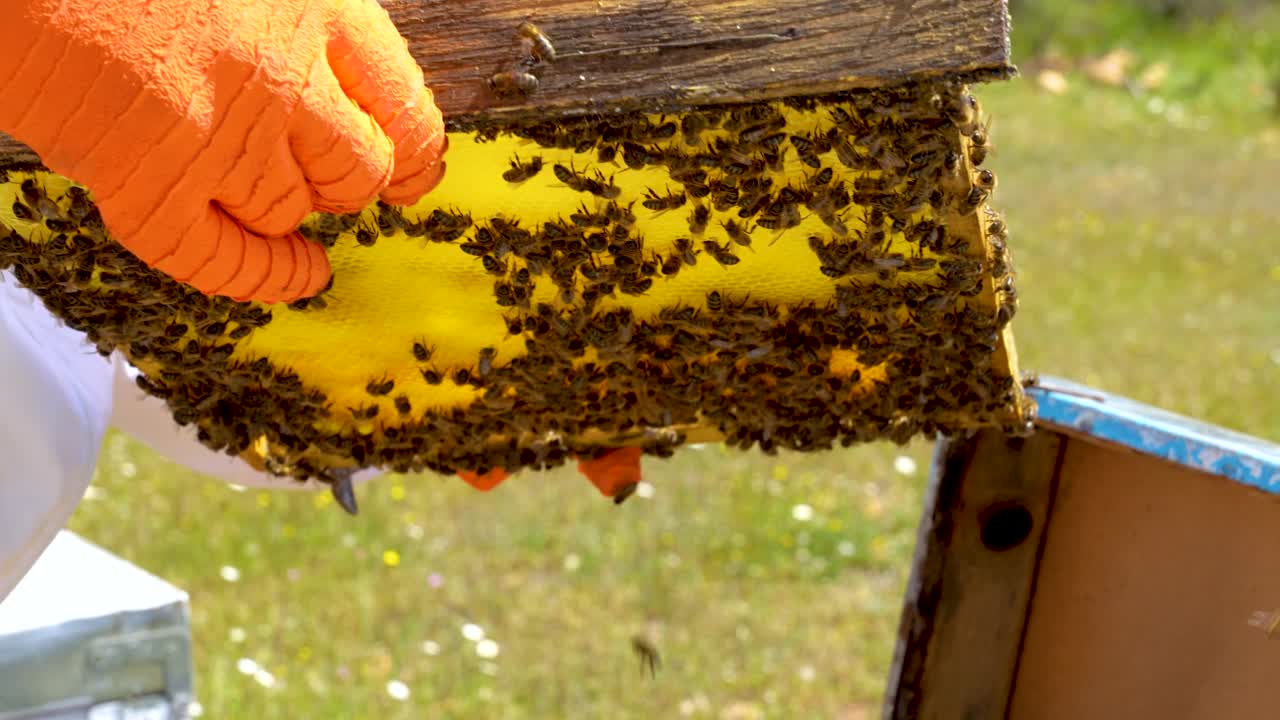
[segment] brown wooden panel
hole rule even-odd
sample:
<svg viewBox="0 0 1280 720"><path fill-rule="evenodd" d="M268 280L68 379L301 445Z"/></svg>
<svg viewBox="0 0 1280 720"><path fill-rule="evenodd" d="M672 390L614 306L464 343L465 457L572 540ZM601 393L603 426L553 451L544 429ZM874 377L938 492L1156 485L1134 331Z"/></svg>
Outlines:
<svg viewBox="0 0 1280 720"><path fill-rule="evenodd" d="M1276 678L1280 676L1280 638L1271 641L1263 628L1280 602L1280 498L1163 460L1073 438L1067 440L1051 522L1045 544L1009 717L1042 720L1158 718L1203 719L1277 717Z"/></svg>
<svg viewBox="0 0 1280 720"><path fill-rule="evenodd" d="M381 0L408 41L448 119L455 123L469 117L643 107L657 110L688 105L809 94L879 85L946 73L982 78L1004 76L1011 72L1005 0L679 0L551 0L535 3L511 0ZM556 45L558 59L533 70L540 79L539 91L528 97L496 98L486 82L497 72L510 68L520 55L514 29L526 19L535 22ZM0 133L0 168L37 162L25 147Z"/></svg>
<svg viewBox="0 0 1280 720"><path fill-rule="evenodd" d="M1005 714L1033 587L1040 544L1049 514L1060 441L1055 433L1040 432L1027 439L1007 438L997 431L983 431L971 439L951 445L940 451L941 476L933 480L901 623L897 657L889 684L886 717L906 719L1000 718Z"/></svg>

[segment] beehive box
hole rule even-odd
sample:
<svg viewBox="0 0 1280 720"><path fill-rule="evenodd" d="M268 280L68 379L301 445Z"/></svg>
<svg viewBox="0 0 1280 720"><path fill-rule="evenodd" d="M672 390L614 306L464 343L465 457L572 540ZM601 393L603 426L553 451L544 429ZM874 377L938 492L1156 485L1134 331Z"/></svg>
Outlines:
<svg viewBox="0 0 1280 720"><path fill-rule="evenodd" d="M312 216L302 232L328 247L335 281L320 297L280 307L205 297L143 266L107 236L88 193L9 148L7 182L0 187L0 262L105 354L119 349L146 374L139 386L167 401L178 423L197 425L202 442L280 474L333 480L338 469L377 465L400 471L544 467L622 444L662 456L689 440L803 450L986 426L1024 430L1033 409L1018 384L1009 321L1017 306L1003 220L988 204L996 176L982 166L989 149L984 115L968 84L1008 76L1005 10L1001 2L974 2L899 17L881 3L855 2L783 10L706 2L667 4L662 11L566 2L536 20L558 52L554 63L519 40L520 16L498 3L476 3L432 30L427 46L425 19L405 2L387 4L427 71L449 122L449 171L442 185L412 208L378 205L352 216Z"/></svg>

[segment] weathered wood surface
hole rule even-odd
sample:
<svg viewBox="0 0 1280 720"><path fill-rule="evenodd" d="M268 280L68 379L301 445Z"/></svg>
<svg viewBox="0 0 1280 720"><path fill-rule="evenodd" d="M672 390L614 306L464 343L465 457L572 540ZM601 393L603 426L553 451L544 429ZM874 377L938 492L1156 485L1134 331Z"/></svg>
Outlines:
<svg viewBox="0 0 1280 720"><path fill-rule="evenodd" d="M1006 0L578 0L551 0L535 3L512 0L381 0L419 60L442 108L451 122L470 117L565 112L640 106L657 108L819 93L880 85L943 74L997 77L1011 73ZM514 30L525 20L535 22L554 43L559 58L532 71L541 79L538 91L527 97L498 98L489 88L488 78L512 67L521 54ZM25 146L0 133L0 168L39 161Z"/></svg>
<svg viewBox="0 0 1280 720"><path fill-rule="evenodd" d="M1005 718L1030 606L1041 545L1046 534L1061 451L1060 435L1042 431L1027 439L1007 438L997 431L982 431L969 440L940 442L917 544L917 556L908 588L886 700L885 717L896 719ZM1010 522L1025 512L1026 525Z"/></svg>

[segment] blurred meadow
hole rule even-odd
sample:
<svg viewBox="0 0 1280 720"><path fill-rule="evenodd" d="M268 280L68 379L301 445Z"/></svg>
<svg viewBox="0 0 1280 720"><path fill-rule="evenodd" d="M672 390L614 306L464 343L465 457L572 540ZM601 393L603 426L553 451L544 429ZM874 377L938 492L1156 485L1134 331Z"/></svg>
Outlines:
<svg viewBox="0 0 1280 720"><path fill-rule="evenodd" d="M97 480L73 520L71 529L191 592L199 711L211 718L826 718L856 720L878 717L932 448L924 439L903 448L879 445L808 455L728 452L717 446L686 448L669 461L646 459L647 484L622 507L607 502L571 469L519 476L488 495L452 478L388 476L359 489L360 516L347 517L326 494L257 492L201 478L115 433L104 448ZM1280 14L1262 4L1235 3L1231 15L1170 13L1166 3L1014 2L1015 55L1024 75L1011 82L975 89L993 123L994 152L985 164L1000 177L993 205L1008 216L1022 306L1013 323L1023 368L1066 377L1259 436L1280 441L1280 59ZM651 678L632 651L631 636L647 634L661 653L662 667ZM1130 53L1116 85L1094 66L1119 48Z"/></svg>

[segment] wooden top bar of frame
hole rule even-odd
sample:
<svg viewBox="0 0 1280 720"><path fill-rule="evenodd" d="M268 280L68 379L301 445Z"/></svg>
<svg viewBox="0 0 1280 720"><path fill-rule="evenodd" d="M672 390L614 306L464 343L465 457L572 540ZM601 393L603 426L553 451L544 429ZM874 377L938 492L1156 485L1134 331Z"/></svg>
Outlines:
<svg viewBox="0 0 1280 720"><path fill-rule="evenodd" d="M1010 76L1009 22L1005 0L586 0L381 0L425 71L427 82L450 123L515 117L643 108L663 109L814 94L885 85L943 75L979 80ZM515 68L523 53L515 30L525 20L534 23L556 47L557 60L531 69L540 82L533 94L498 97L487 83L495 74ZM22 144L0 133L0 168L36 165L40 160Z"/></svg>

